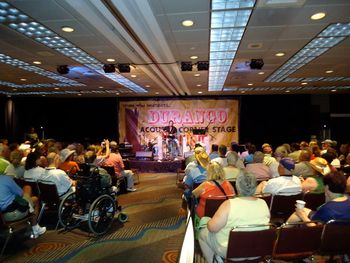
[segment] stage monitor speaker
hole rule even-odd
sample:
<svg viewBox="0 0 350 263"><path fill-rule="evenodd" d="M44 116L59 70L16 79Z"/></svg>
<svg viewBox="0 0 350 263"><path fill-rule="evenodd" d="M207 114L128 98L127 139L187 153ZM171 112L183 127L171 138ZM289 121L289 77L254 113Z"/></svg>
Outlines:
<svg viewBox="0 0 350 263"><path fill-rule="evenodd" d="M137 160L153 160L153 152L151 151L136 151L136 156L135 156Z"/></svg>

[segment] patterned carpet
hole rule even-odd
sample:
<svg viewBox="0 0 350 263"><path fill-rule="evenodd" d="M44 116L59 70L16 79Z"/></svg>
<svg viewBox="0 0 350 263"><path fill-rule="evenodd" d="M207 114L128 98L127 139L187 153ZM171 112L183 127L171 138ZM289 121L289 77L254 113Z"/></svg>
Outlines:
<svg viewBox="0 0 350 263"><path fill-rule="evenodd" d="M100 237L92 236L85 226L69 231L55 231L53 223L50 230L36 240L28 240L24 242L10 244L6 252L5 262L105 262L176 262L182 243L185 226L185 218L180 212L182 191L175 186L175 173L142 173L140 177L140 184L136 185L138 191L118 196L118 201L128 216L128 221L123 224L116 220L108 233Z"/></svg>

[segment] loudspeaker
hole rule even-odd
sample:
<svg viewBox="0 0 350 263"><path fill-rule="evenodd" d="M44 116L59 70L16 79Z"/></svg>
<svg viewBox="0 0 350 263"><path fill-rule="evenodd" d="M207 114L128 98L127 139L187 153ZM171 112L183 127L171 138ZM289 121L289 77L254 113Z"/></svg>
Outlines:
<svg viewBox="0 0 350 263"><path fill-rule="evenodd" d="M190 62L181 62L181 70L184 71L192 71L192 63Z"/></svg>
<svg viewBox="0 0 350 263"><path fill-rule="evenodd" d="M197 70L200 71L205 71L203 70L207 71L209 68L209 62L205 61L201 61L197 63Z"/></svg>
<svg viewBox="0 0 350 263"><path fill-rule="evenodd" d="M151 151L137 151L135 156L137 160L152 160L153 158L153 152Z"/></svg>
<svg viewBox="0 0 350 263"><path fill-rule="evenodd" d="M114 64L105 64L103 67L104 72L107 73L113 73L115 72L115 68Z"/></svg>
<svg viewBox="0 0 350 263"><path fill-rule="evenodd" d="M61 74L65 74L69 73L69 69L67 65L61 65L57 66L57 72Z"/></svg>
<svg viewBox="0 0 350 263"><path fill-rule="evenodd" d="M130 68L129 64L118 64L118 69L120 73L130 73Z"/></svg>
<svg viewBox="0 0 350 263"><path fill-rule="evenodd" d="M262 68L264 64L263 59L251 59L250 66L251 69L258 69L258 70L262 69Z"/></svg>

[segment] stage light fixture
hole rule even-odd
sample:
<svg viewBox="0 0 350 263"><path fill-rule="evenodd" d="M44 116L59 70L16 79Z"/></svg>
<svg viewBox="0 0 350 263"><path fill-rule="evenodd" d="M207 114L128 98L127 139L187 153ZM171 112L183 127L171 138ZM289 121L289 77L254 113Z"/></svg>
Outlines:
<svg viewBox="0 0 350 263"><path fill-rule="evenodd" d="M128 64L118 64L118 69L120 73L130 73L130 65Z"/></svg>
<svg viewBox="0 0 350 263"><path fill-rule="evenodd" d="M209 62L205 61L201 61L197 63L197 70L200 71L205 71L209 70Z"/></svg>
<svg viewBox="0 0 350 263"><path fill-rule="evenodd" d="M69 69L67 65L61 65L57 66L57 72L61 74L67 74L69 73Z"/></svg>
<svg viewBox="0 0 350 263"><path fill-rule="evenodd" d="M184 71L192 71L192 63L190 62L181 62L181 70Z"/></svg>
<svg viewBox="0 0 350 263"><path fill-rule="evenodd" d="M105 64L103 67L104 72L107 73L113 73L115 72L115 68L114 64Z"/></svg>
<svg viewBox="0 0 350 263"><path fill-rule="evenodd" d="M258 70L262 69L262 68L264 64L263 59L251 59L250 66L251 69L258 69Z"/></svg>

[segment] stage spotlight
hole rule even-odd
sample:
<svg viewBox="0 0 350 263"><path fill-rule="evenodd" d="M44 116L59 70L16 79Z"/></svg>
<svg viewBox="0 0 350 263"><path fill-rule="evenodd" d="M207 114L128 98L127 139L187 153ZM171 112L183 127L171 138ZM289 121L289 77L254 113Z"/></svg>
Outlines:
<svg viewBox="0 0 350 263"><path fill-rule="evenodd" d="M114 64L105 64L103 67L104 72L107 73L113 73L115 72L115 68Z"/></svg>
<svg viewBox="0 0 350 263"><path fill-rule="evenodd" d="M69 73L69 69L67 65L61 65L57 66L57 72L61 74L67 74Z"/></svg>
<svg viewBox="0 0 350 263"><path fill-rule="evenodd" d="M197 63L197 70L200 71L205 71L209 70L209 62L205 61L201 61Z"/></svg>
<svg viewBox="0 0 350 263"><path fill-rule="evenodd" d="M258 70L262 69L262 68L264 64L263 59L251 59L250 66L251 69L258 69Z"/></svg>
<svg viewBox="0 0 350 263"><path fill-rule="evenodd" d="M192 63L190 62L181 62L181 70L184 71L192 71Z"/></svg>
<svg viewBox="0 0 350 263"><path fill-rule="evenodd" d="M120 73L130 73L130 65L128 64L118 64L118 69Z"/></svg>

